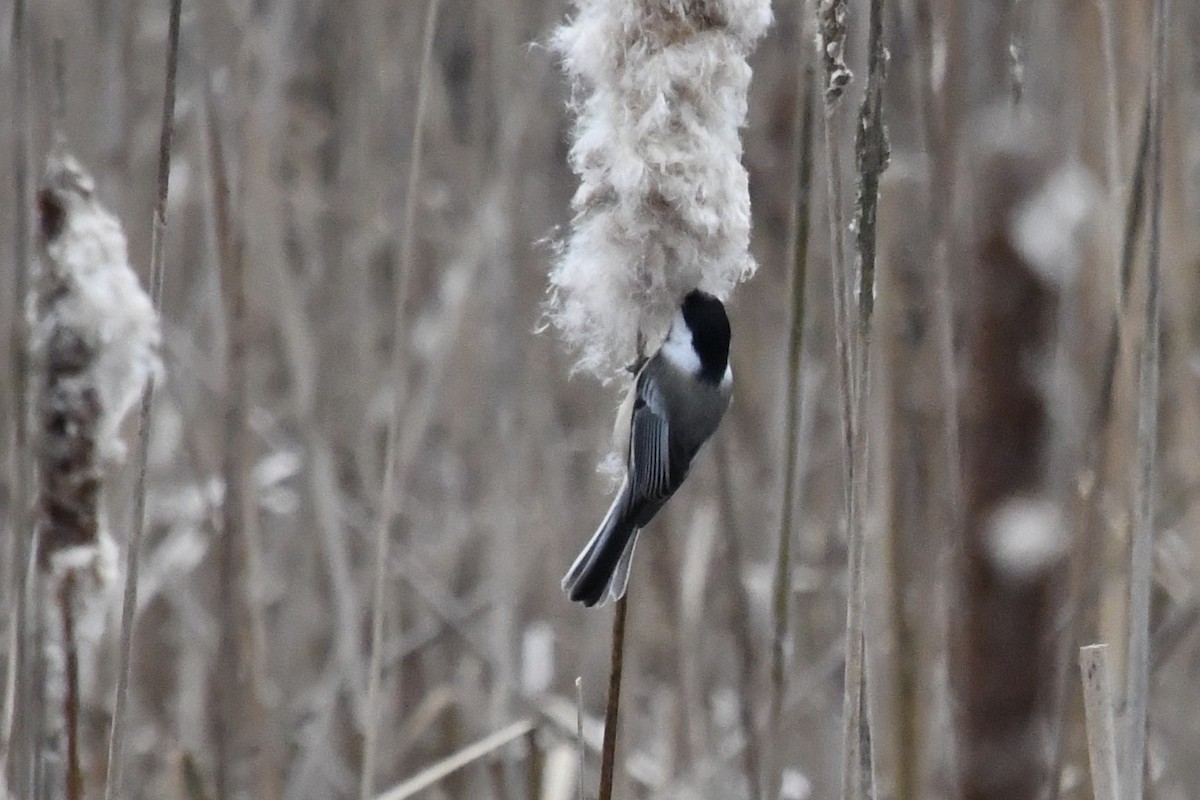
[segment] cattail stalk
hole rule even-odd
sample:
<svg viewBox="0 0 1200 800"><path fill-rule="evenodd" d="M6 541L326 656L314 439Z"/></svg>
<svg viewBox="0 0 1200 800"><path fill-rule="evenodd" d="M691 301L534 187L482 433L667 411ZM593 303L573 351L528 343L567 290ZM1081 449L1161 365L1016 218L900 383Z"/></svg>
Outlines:
<svg viewBox="0 0 1200 800"><path fill-rule="evenodd" d="M612 800L616 761L616 754L625 636L625 627L629 594L628 592L615 603L611 640L611 649L610 674L607 692L604 729L601 758L601 769L598 796L599 800Z"/></svg>
<svg viewBox="0 0 1200 800"><path fill-rule="evenodd" d="M1071 534L1064 500L1069 486L1062 476L1075 473L1078 446L1071 411L1069 362L1061 337L1081 258L1073 237L1091 209L1095 181L1075 167L1055 167L1055 154L1044 131L1012 123L1007 111L983 118L970 140L971 175L963 174L965 218L955 227L968 232L958 249L975 280L964 286L963 302L969 357L963 396L965 517L959 606L963 620L954 654L960 719L960 789L965 800L1038 798L1052 776L1037 737L1046 719L1055 717L1052 701L1061 649L1054 643Z"/></svg>
<svg viewBox="0 0 1200 800"><path fill-rule="evenodd" d="M38 554L45 599L56 599L60 618L46 624L45 685L47 698L62 697L61 739L65 742L66 797L83 797L78 724L81 703L78 674L82 616L99 602L112 573L111 541L105 532L100 497L109 466L123 458L124 447L119 438L119 426L149 379L160 369L157 353L159 335L156 313L128 263L124 235L117 220L96 200L94 182L73 157L57 147L48 158L45 181L38 197L39 231L45 269L39 280L33 341L34 362L41 377L37 401L39 501ZM86 633L90 645L99 636L94 623Z"/></svg>

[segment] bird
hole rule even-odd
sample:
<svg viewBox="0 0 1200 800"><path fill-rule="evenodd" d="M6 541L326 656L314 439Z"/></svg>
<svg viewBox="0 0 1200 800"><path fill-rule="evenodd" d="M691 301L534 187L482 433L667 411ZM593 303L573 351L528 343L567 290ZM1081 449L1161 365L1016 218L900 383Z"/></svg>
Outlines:
<svg viewBox="0 0 1200 800"><path fill-rule="evenodd" d="M625 473L619 490L601 524L563 578L562 585L570 600L591 608L609 598L616 600L625 595L632 556L638 535L687 478L696 455L716 431L731 402L733 374L729 361L731 330L724 304L717 297L695 288L684 296L661 347L636 370L636 378L618 414L615 437L619 447L624 440Z"/></svg>

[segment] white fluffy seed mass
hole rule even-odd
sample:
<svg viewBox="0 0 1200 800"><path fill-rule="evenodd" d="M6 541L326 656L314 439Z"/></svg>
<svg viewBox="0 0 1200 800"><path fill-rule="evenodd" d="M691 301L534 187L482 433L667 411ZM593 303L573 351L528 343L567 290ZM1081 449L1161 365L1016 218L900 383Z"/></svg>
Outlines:
<svg viewBox="0 0 1200 800"><path fill-rule="evenodd" d="M148 378L160 371L158 319L150 299L128 261L126 239L118 219L95 198L93 180L74 157L65 154L49 159L40 206L44 241L42 289L33 325L34 356L43 356L56 331L69 331L88 349L88 362L77 379L95 387L101 414L97 429L97 450L102 460L120 459L125 451L118 432L121 422L139 398Z"/></svg>
<svg viewBox="0 0 1200 800"><path fill-rule="evenodd" d="M575 18L556 32L553 42L571 82L571 108L576 116L569 162L581 181L571 204L575 213L571 232L551 272L549 315L579 359L577 367L607 378L634 359L639 331L652 346L662 339L682 295L696 286L723 298L756 268L749 251L750 213L747 172L741 164L740 130L746 117L746 98L751 72L745 59L771 23L769 0L578 0Z"/></svg>

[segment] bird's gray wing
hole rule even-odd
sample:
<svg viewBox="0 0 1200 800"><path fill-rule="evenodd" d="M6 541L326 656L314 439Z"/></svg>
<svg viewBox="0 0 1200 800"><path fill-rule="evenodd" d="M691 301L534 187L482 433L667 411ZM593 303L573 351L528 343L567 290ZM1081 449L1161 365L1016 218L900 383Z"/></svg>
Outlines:
<svg viewBox="0 0 1200 800"><path fill-rule="evenodd" d="M665 498L670 492L670 462L669 431L666 410L661 392L653 379L649 378L640 381L632 415L629 460L629 473L633 497L645 500L656 500Z"/></svg>

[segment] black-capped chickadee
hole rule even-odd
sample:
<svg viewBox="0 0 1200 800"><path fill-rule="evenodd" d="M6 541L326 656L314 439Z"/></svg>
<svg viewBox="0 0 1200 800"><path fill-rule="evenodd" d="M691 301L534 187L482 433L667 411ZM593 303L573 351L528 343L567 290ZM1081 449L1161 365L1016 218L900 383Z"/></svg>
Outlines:
<svg viewBox="0 0 1200 800"><path fill-rule="evenodd" d="M629 567L639 530L645 527L686 478L696 454L716 430L731 401L732 373L729 364L731 330L724 306L716 297L695 289L685 296L662 347L639 369L633 387L618 413L616 442L626 441L626 473L619 492L600 526L561 582L570 599L591 608L607 596L618 600L626 591Z"/></svg>

